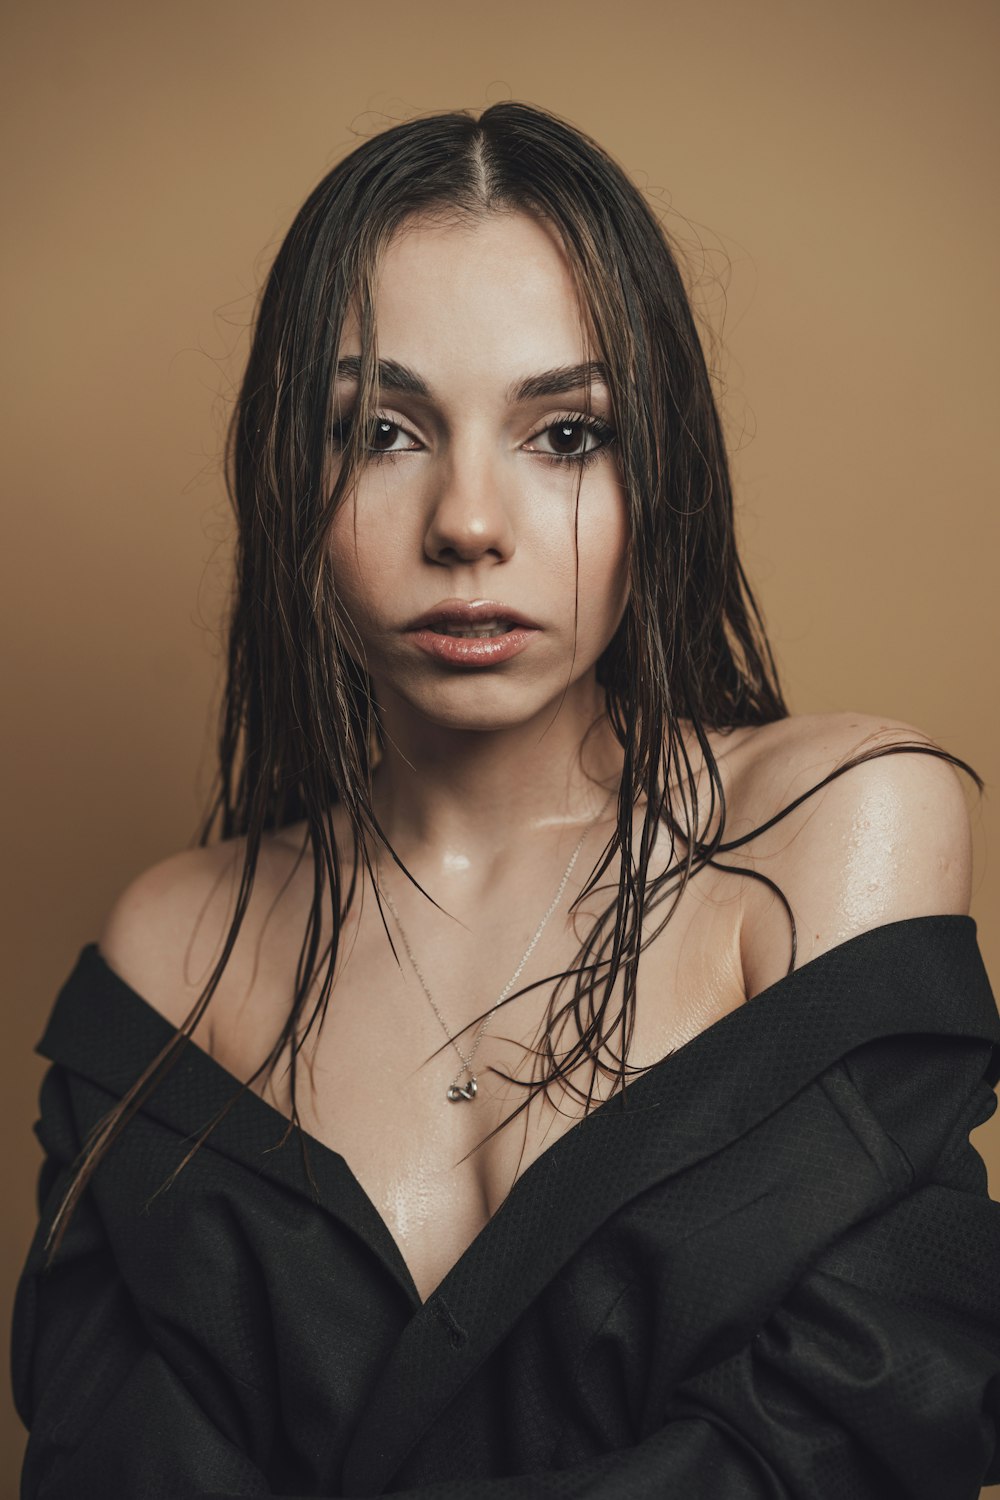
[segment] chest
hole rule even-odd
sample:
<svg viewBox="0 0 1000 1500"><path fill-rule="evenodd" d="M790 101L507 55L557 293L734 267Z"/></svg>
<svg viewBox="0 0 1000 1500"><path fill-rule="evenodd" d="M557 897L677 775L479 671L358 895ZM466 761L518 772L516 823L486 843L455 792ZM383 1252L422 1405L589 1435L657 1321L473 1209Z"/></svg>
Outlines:
<svg viewBox="0 0 1000 1500"><path fill-rule="evenodd" d="M347 935L324 1025L308 1039L300 1054L296 1089L299 1118L306 1132L343 1157L396 1244L424 1301L480 1234L521 1175L583 1118L588 1090L597 1104L618 1087L615 1060L621 1049L622 975L607 1002L602 1028L608 1040L599 1070L581 1053L578 1023L568 1014L551 1044L566 1080L529 1097L525 1085L552 1068L543 1047L550 1004L557 1013L573 996L572 978L552 1001L555 978L579 960L579 943L597 906L552 923L511 990L550 978L492 1011L484 1029L481 1023L514 971L528 939L501 916L457 937L426 925L407 932L410 955L398 927L390 925L400 962L396 962L375 911ZM664 932L641 953L628 1062L632 1068L651 1066L744 1002L735 905L705 883L689 890ZM212 1051L230 1072L247 1079L275 1039L277 986L264 983L227 1024L217 1027ZM285 1057L268 1082L252 1085L274 1108L289 1117L292 1099ZM477 1081L474 1099L449 1100L449 1085L469 1086L468 1059Z"/></svg>

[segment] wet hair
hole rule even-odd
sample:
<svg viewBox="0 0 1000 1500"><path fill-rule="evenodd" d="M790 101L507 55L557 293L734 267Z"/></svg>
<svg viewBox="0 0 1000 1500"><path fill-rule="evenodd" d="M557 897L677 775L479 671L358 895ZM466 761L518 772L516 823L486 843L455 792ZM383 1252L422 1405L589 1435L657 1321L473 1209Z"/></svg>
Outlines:
<svg viewBox="0 0 1000 1500"><path fill-rule="evenodd" d="M619 878L570 969L513 992L553 985L531 1076L524 1099L496 1129L506 1127L538 1091L560 1080L591 1108L598 1071L626 1082L631 1034L639 953L664 929L693 874L707 865L767 883L784 903L791 925L790 973L795 963L795 919L781 891L763 874L719 859L763 830L726 842L724 786L707 732L764 724L788 716L763 622L736 549L731 478L712 382L675 249L652 206L608 153L581 131L540 108L505 101L480 113L453 112L405 121L365 140L320 181L293 220L260 295L247 368L229 430L226 477L238 528L217 779L198 843L243 838L245 851L235 910L217 965L185 1023L92 1133L48 1237L54 1254L73 1207L108 1147L178 1057L218 986L246 913L264 835L304 821L314 889L284 1027L247 1087L289 1052L291 1131L300 1126L296 1100L297 1054L313 1024L322 1025L331 995L341 927L378 844L397 861L372 807L372 773L383 747L377 702L338 591L327 542L332 518L364 466L377 395L375 293L381 254L402 226L417 217L461 221L509 211L531 214L559 238L572 274L587 338L605 368L628 521L628 602L619 627L597 664L610 722L624 754L616 825L577 903L593 892L619 852ZM334 484L330 461L336 365L346 317L354 309L362 339L358 391ZM853 764L908 749L941 756L981 780L966 764L932 744L912 742L864 749L761 826L765 829ZM703 759L708 794L701 795L681 722L689 724ZM648 873L654 842L667 828L672 855L663 874ZM333 811L339 804L353 834L349 863L334 838ZM583 1091L567 1076L589 1058L591 1084ZM166 1187L222 1116L208 1122ZM640 798L646 808L637 843L632 824ZM338 914L324 946L324 913ZM649 931L649 913L663 906L660 922ZM297 1129L310 1175L307 1134Z"/></svg>

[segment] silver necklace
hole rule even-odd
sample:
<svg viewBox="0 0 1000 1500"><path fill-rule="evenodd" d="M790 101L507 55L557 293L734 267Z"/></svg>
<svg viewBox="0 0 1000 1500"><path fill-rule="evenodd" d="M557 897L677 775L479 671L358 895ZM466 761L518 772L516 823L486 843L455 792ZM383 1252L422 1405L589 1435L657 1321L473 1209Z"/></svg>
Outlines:
<svg viewBox="0 0 1000 1500"><path fill-rule="evenodd" d="M575 848L551 902L514 972L481 1023L470 1052L466 1055L459 1046L434 999L424 976L414 956L397 908L388 890L383 887L379 862L376 854L376 867L379 872L379 890L390 910L398 927L408 959L425 994L446 1035L462 1061L463 1067L448 1087L446 1097L449 1102L471 1102L477 1095L477 1078L472 1068L472 1061L496 1010L507 997L519 977L560 901L583 845L592 828L598 823L614 795L613 791L605 801L592 823L588 824ZM468 1075L468 1082L461 1084L463 1073Z"/></svg>

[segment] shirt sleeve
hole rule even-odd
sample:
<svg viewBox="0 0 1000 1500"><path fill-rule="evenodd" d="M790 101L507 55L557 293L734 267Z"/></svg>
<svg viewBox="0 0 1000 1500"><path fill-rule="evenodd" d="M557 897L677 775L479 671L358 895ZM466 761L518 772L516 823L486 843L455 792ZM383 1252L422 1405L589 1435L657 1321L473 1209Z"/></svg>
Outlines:
<svg viewBox="0 0 1000 1500"><path fill-rule="evenodd" d="M943 1155L931 1177L830 1244L740 1349L675 1386L661 1425L642 1442L568 1467L490 1479L458 1479L388 1490L404 1500L690 1500L974 1500L980 1485L1000 1477L997 1454L1000 1390L1000 1208L988 1195L982 1163L967 1139ZM32 1352L15 1376L19 1412L31 1428L21 1500L82 1500L112 1494L119 1500L248 1500L273 1494L221 1410L199 1403L148 1342L93 1217L82 1201L55 1273L26 1278L18 1295L14 1341ZM52 1108L42 1196L65 1189ZM992 1113L992 1090L982 1083L977 1114Z"/></svg>
<svg viewBox="0 0 1000 1500"><path fill-rule="evenodd" d="M39 1227L17 1288L12 1325L12 1372L15 1406L29 1433L21 1480L21 1500L91 1499L158 1500L177 1491L194 1495L213 1489L249 1496L270 1493L241 1443L234 1403L225 1399L231 1376L200 1388L197 1397L154 1347L117 1266L92 1195L82 1194L51 1268L45 1268L44 1234L67 1188L80 1147L65 1073L56 1065L43 1078L37 1132L45 1154L38 1181Z"/></svg>

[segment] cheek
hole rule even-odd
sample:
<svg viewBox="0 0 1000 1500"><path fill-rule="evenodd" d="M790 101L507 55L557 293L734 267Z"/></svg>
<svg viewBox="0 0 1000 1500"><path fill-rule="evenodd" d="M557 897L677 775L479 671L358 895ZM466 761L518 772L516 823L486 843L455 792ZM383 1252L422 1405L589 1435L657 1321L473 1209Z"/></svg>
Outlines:
<svg viewBox="0 0 1000 1500"><path fill-rule="evenodd" d="M362 580L366 570L363 532L355 536L354 521L355 506L352 501L345 501L335 515L327 535L327 559L337 601L354 616L359 597L363 593Z"/></svg>
<svg viewBox="0 0 1000 1500"><path fill-rule="evenodd" d="M344 500L333 519L327 538L327 552L337 600L348 612L353 623L362 630L376 621L379 603L391 597L390 582L394 573L394 537L391 527L373 527L363 505L358 506L352 496Z"/></svg>
<svg viewBox="0 0 1000 1500"><path fill-rule="evenodd" d="M586 512L581 501L579 532L580 573L581 596L586 589L599 617L599 628L603 635L610 624L612 632L617 625L628 598L628 554L629 522L626 498L619 487L610 487Z"/></svg>

